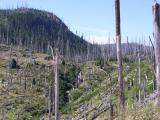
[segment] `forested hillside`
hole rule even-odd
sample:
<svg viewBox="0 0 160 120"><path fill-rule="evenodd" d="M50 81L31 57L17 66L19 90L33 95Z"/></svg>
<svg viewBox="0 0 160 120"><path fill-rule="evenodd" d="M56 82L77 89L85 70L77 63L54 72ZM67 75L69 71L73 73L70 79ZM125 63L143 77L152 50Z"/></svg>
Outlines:
<svg viewBox="0 0 160 120"><path fill-rule="evenodd" d="M84 40L83 36L79 36L70 31L68 27L64 24L62 20L60 19L55 15L51 13L34 9L24 8L18 8L20 9L8 10L0 10L0 43L4 43L10 45L12 44L21 47L26 47L32 49L30 50L35 50L41 52L47 52L48 50L49 45L50 45L54 48L59 48L61 54L62 54L69 57L72 56L82 56L86 55L87 51L87 45L90 50L91 51L95 53L99 51L99 50L96 45L92 45Z"/></svg>

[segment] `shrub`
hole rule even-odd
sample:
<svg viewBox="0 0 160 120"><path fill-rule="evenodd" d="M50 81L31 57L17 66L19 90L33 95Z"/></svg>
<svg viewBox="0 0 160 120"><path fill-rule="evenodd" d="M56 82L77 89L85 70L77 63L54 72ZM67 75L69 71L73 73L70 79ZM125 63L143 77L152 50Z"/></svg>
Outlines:
<svg viewBox="0 0 160 120"><path fill-rule="evenodd" d="M104 59L103 58L99 58L96 60L96 65L99 66L100 66L101 70L103 68L104 64Z"/></svg>
<svg viewBox="0 0 160 120"><path fill-rule="evenodd" d="M10 64L10 68L13 69L17 68L17 63L15 59L12 59Z"/></svg>
<svg viewBox="0 0 160 120"><path fill-rule="evenodd" d="M16 120L16 114L13 112L8 112L6 115L6 120Z"/></svg>

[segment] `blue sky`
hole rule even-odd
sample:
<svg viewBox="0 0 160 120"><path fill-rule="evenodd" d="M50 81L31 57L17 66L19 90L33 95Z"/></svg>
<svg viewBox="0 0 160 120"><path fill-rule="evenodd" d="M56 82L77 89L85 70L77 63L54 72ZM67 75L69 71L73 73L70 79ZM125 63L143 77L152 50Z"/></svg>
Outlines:
<svg viewBox="0 0 160 120"><path fill-rule="evenodd" d="M112 39L115 35L115 29L114 8L114 0L0 0L0 8L15 8L18 6L26 6L39 9L46 10L52 12L62 19L65 23L73 32L77 31L80 36L83 32L83 34L86 39L91 42L104 43L108 43L108 39L109 35ZM148 36L151 35L152 37L152 8L153 0L121 0L121 23L122 39L123 37L122 42L126 42L126 36L129 36L129 40L132 41L136 41L134 40L141 38L145 38L148 42ZM160 2L160 0L156 1Z"/></svg>

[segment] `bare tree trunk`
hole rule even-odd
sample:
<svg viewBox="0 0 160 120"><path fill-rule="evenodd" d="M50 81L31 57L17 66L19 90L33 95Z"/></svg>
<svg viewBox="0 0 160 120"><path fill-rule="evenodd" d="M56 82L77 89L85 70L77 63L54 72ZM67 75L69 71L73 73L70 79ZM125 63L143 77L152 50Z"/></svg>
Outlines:
<svg viewBox="0 0 160 120"><path fill-rule="evenodd" d="M110 120L113 120L113 111L114 113L113 109L112 98L112 89L110 89ZM112 79L109 73L110 86L111 85L112 87Z"/></svg>
<svg viewBox="0 0 160 120"><path fill-rule="evenodd" d="M90 58L90 46L88 42L87 47L87 59L89 62Z"/></svg>
<svg viewBox="0 0 160 120"><path fill-rule="evenodd" d="M130 52L132 52L130 42L129 44L129 39L127 35L127 52L128 50L127 55L129 55L129 58L132 53Z"/></svg>
<svg viewBox="0 0 160 120"><path fill-rule="evenodd" d="M144 86L143 84L144 88L143 87L144 91L144 100L146 98L147 94L147 89L145 88L147 88L146 84L148 79L147 76L146 72L144 76L145 76L144 82Z"/></svg>
<svg viewBox="0 0 160 120"><path fill-rule="evenodd" d="M155 52L156 68L156 78L157 84L158 100L158 105L160 105L160 5L157 3L155 3L152 10L153 10L153 19L154 35L154 44Z"/></svg>
<svg viewBox="0 0 160 120"><path fill-rule="evenodd" d="M27 82L26 78L27 80L26 76L27 78L27 72L26 74L27 70L25 70L24 77L24 89L26 90L27 89L27 85L26 80Z"/></svg>
<svg viewBox="0 0 160 120"><path fill-rule="evenodd" d="M50 90L51 88L50 93L51 91L50 98L50 102L52 107L52 111L50 112L56 112L54 111L55 109L55 86L54 82L55 84L54 78L51 82L51 86ZM52 62L53 60L52 66L53 64L52 68L52 72L51 76L52 78L55 71L54 64L54 59L55 61L54 56L54 54L52 46L49 45L50 50L51 48L52 58Z"/></svg>
<svg viewBox="0 0 160 120"><path fill-rule="evenodd" d="M68 62L70 58L71 57L69 44L69 40L67 40L66 45L66 56Z"/></svg>
<svg viewBox="0 0 160 120"><path fill-rule="evenodd" d="M141 66L140 62L141 64L140 55L140 47L139 45L138 56L138 81L139 91L138 95L139 93L138 98L139 105L141 102L141 71L140 64Z"/></svg>
<svg viewBox="0 0 160 120"><path fill-rule="evenodd" d="M54 112L55 108L55 83L54 78L51 83L51 93L50 98L52 109L53 114L55 111ZM52 75L53 75L55 70L54 67L54 54L52 46L49 45L49 47L51 50L53 62L53 66ZM52 76L51 75L51 77L52 77Z"/></svg>
<svg viewBox="0 0 160 120"><path fill-rule="evenodd" d="M118 66L118 73L119 89L119 109L121 112L124 108L125 99L124 90L124 83L122 73L123 70L122 65L122 60L121 45L121 37L120 22L120 0L115 0L115 10L116 26L116 35L117 51L117 58L118 62L117 60Z"/></svg>
<svg viewBox="0 0 160 120"><path fill-rule="evenodd" d="M59 59L59 56L58 49L56 49L55 53L56 51L55 64L55 120L59 120L59 83L58 74L59 74L58 71L59 64L58 66L59 62L58 63Z"/></svg>
<svg viewBox="0 0 160 120"><path fill-rule="evenodd" d="M109 44L108 48L109 46L108 51L108 61L110 61L110 56L111 58L110 53L111 52L110 45L110 37L108 38Z"/></svg>
<svg viewBox="0 0 160 120"><path fill-rule="evenodd" d="M49 115L48 116L48 120L50 120L51 116L51 87L49 85L49 91L48 104Z"/></svg>
<svg viewBox="0 0 160 120"><path fill-rule="evenodd" d="M157 90L156 86L157 88L156 79L156 67L155 54L153 54L155 51L154 45L149 35L149 39L150 41L152 46L153 52L151 52L151 57L152 55L151 59L153 57L152 70L154 74L153 75L153 89L156 90Z"/></svg>
<svg viewBox="0 0 160 120"><path fill-rule="evenodd" d="M12 73L11 70L12 72L11 68L12 64L11 66L12 62L12 58L11 60L12 54L12 48L13 50L12 45L11 43L10 49L9 62L9 71L10 79L9 77L10 81L10 85L12 85Z"/></svg>

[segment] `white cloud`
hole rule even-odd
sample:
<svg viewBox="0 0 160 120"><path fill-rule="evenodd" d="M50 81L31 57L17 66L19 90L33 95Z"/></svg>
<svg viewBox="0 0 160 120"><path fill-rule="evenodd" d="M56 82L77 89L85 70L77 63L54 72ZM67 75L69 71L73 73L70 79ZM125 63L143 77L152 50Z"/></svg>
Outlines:
<svg viewBox="0 0 160 120"><path fill-rule="evenodd" d="M88 33L92 33L101 34L105 34L109 33L107 30L98 28L94 28L84 27L79 27L78 29L82 30Z"/></svg>
<svg viewBox="0 0 160 120"><path fill-rule="evenodd" d="M108 44L111 43L109 44L115 43L114 38L110 36L111 37L107 36L99 36L95 35L91 35L89 36L85 36L85 39L88 41L92 43L103 44ZM109 41L109 39L110 39L110 40Z"/></svg>
<svg viewBox="0 0 160 120"><path fill-rule="evenodd" d="M80 26L75 28L79 30L77 31L80 31L80 33L83 33L84 38L88 41L92 43L102 44L106 44L109 43L109 37L110 39L110 43L114 43L113 38L110 33L107 29L95 28Z"/></svg>

